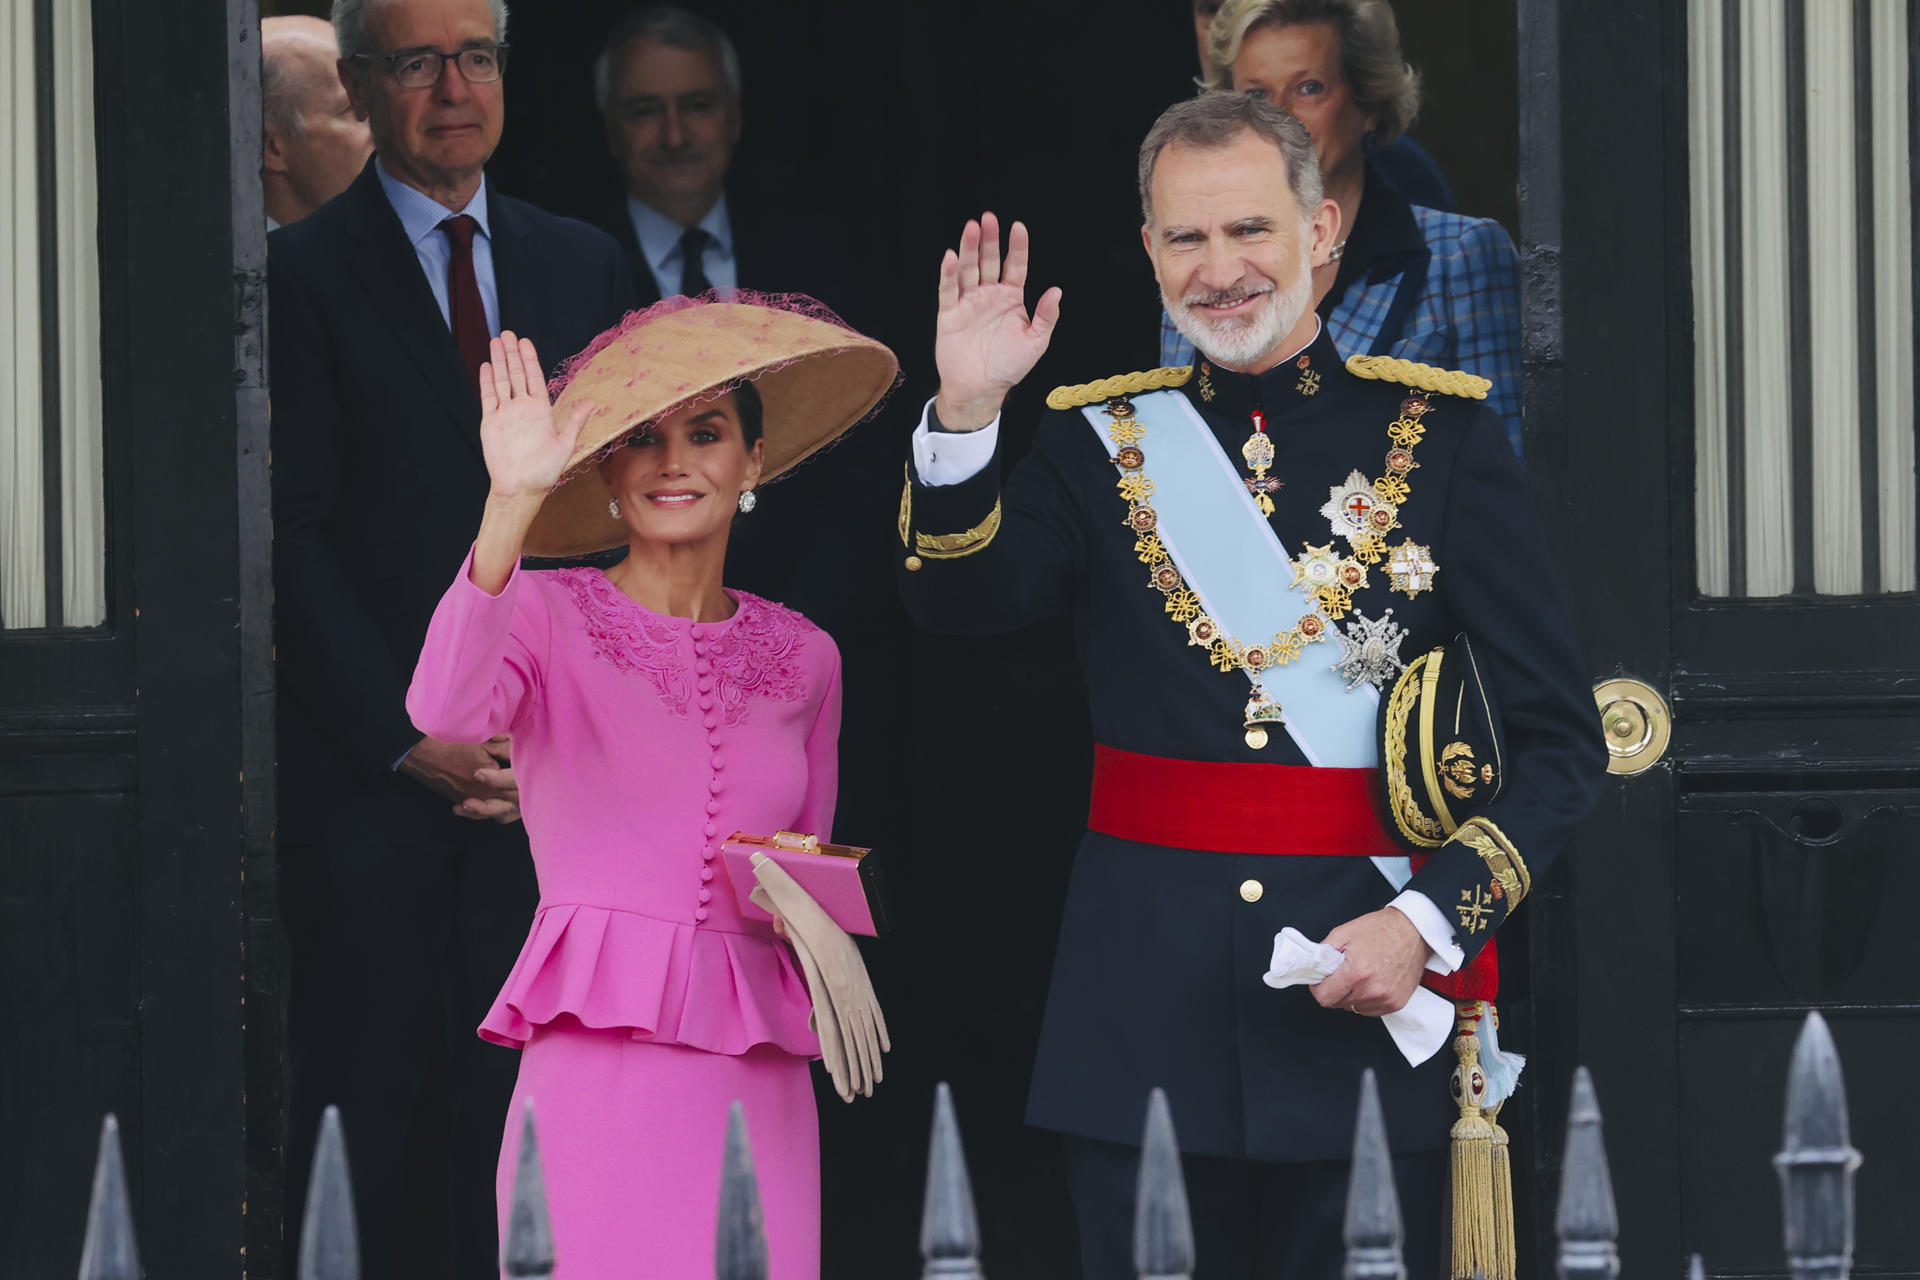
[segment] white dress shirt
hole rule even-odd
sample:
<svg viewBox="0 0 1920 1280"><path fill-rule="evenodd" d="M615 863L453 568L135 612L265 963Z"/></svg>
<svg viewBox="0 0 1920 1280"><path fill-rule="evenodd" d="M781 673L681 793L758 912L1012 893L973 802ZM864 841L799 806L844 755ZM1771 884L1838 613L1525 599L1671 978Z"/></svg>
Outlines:
<svg viewBox="0 0 1920 1280"><path fill-rule="evenodd" d="M628 214L644 259L655 280L662 298L680 294L685 270L681 242L687 228L645 205L629 193L627 200ZM738 288L737 265L726 197L723 196L697 225L710 236L703 255L702 266L708 282L717 289Z"/></svg>
<svg viewBox="0 0 1920 1280"><path fill-rule="evenodd" d="M375 166L379 181L413 248L445 322L450 326L449 273L452 251L451 239L439 226L442 221L462 213L472 215L479 225L472 244L473 265L491 336L497 337L501 331L497 283L492 252L485 176L465 207L455 212L388 173L376 155Z"/></svg>

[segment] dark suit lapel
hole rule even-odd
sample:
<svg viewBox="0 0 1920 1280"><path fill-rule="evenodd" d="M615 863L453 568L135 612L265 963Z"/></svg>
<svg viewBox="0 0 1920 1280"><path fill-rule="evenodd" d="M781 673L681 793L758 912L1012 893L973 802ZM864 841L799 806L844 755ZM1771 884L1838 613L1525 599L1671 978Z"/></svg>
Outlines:
<svg viewBox="0 0 1920 1280"><path fill-rule="evenodd" d="M659 287L637 238L625 197L621 195L612 200L603 228L616 239L628 265L634 291L636 309L643 309L661 300Z"/></svg>
<svg viewBox="0 0 1920 1280"><path fill-rule="evenodd" d="M549 369L572 353L552 349L557 317L553 313L553 290L540 288L538 263L534 260L526 223L512 200L498 194L489 186L489 216L501 327L533 341Z"/></svg>
<svg viewBox="0 0 1920 1280"><path fill-rule="evenodd" d="M374 310L397 346L404 350L442 402L459 437L480 457L479 402L415 252L370 163L347 193L355 213L348 229L362 250L349 257L348 267L372 300Z"/></svg>

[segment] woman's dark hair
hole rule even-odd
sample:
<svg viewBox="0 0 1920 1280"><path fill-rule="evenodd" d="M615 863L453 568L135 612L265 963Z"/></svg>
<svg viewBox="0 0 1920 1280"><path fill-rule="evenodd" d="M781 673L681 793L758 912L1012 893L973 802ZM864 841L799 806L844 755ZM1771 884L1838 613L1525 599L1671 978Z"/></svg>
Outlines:
<svg viewBox="0 0 1920 1280"><path fill-rule="evenodd" d="M764 426L764 404L759 391L751 381L743 379L730 385L727 390L733 395L745 448L751 451L757 441L762 438Z"/></svg>

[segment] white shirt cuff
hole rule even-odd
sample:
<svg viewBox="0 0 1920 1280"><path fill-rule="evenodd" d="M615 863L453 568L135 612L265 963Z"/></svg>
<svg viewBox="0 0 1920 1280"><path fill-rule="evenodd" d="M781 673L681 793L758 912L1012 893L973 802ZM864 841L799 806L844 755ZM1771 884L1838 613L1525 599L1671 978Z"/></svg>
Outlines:
<svg viewBox="0 0 1920 1280"><path fill-rule="evenodd" d="M916 474L922 484L931 487L952 486L972 478L991 464L997 445L999 414L981 430L963 433L931 432L928 421L933 402L930 398L911 441Z"/></svg>
<svg viewBox="0 0 1920 1280"><path fill-rule="evenodd" d="M1430 971L1443 976L1457 971L1464 964L1464 953L1454 940L1454 931L1440 910L1425 894L1410 889L1403 891L1388 904L1406 917L1427 944L1431 954L1425 967Z"/></svg>

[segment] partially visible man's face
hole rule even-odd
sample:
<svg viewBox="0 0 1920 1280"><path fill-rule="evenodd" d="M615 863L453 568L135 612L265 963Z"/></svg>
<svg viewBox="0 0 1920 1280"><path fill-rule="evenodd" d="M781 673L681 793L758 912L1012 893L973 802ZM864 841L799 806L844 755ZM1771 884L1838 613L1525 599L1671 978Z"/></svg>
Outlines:
<svg viewBox="0 0 1920 1280"><path fill-rule="evenodd" d="M1338 208L1328 200L1304 219L1289 187L1284 157L1273 143L1249 131L1219 149L1171 145L1158 156L1150 191L1155 221L1142 230L1165 304L1177 327L1200 351L1227 367L1252 366L1274 349L1305 315L1312 299L1312 267L1324 261L1338 227Z"/></svg>
<svg viewBox="0 0 1920 1280"><path fill-rule="evenodd" d="M369 9L366 21L375 62L359 64L352 85L356 109L367 119L383 163L398 176L423 189L464 185L475 180L500 140L504 114L503 80L470 84L450 58L434 86L405 89L391 75L384 55L432 50L447 54L497 43L493 19L487 0L392 0Z"/></svg>
<svg viewBox="0 0 1920 1280"><path fill-rule="evenodd" d="M613 57L606 128L610 152L623 171L629 192L656 210L689 209L701 216L719 197L741 129L740 103L727 87L717 50L677 48L648 37L632 40Z"/></svg>
<svg viewBox="0 0 1920 1280"><path fill-rule="evenodd" d="M316 208L344 190L360 172L374 147L369 125L355 114L347 92L335 73L330 44L316 55L314 67L302 69L305 87L301 104L299 133L292 137L274 137L289 183L305 207Z"/></svg>

